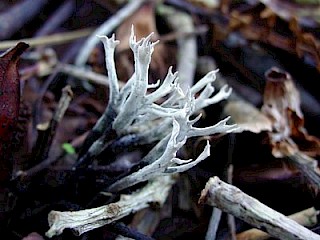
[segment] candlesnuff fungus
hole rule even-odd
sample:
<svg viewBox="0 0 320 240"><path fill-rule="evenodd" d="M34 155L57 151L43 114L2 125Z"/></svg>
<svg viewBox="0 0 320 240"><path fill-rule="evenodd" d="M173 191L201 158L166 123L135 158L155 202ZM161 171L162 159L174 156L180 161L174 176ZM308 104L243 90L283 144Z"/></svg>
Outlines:
<svg viewBox="0 0 320 240"><path fill-rule="evenodd" d="M153 33L137 42L132 28L130 39L130 47L133 51L135 64L133 75L121 89L119 87L114 58L115 49L119 42L113 34L111 38L104 36L99 36L105 48L106 64L109 80L109 102L105 111L92 130L84 145L85 153L81 152L79 158L78 165L88 160L96 157L102 150L108 136L112 135L112 131L116 132L118 136L122 136L132 133L139 135L139 140L145 144L158 141L166 137L172 131L172 119L175 118L180 123L189 121L189 118L203 108L227 98L231 93L231 89L226 86L220 89L218 93L212 96L214 89L211 84L215 79L216 70L210 72L200 80L186 92L183 92L179 85L178 73L172 73L172 67L169 68L167 75L160 86L160 80L155 84L148 85L148 71L151 60L152 53L157 42L151 44L150 39ZM213 133L211 133L212 127L201 130L197 128L197 135L193 130L193 136L199 136L210 135L215 133L230 132L238 127L234 125L225 125L225 129L219 125L219 132L216 127ZM190 122L189 127L197 121L200 117ZM165 101L158 103L158 101L166 97ZM155 90L150 93L147 90L151 88Z"/></svg>
<svg viewBox="0 0 320 240"><path fill-rule="evenodd" d="M188 138L193 137L210 135L218 133L231 133L239 128L235 125L227 125L228 117L209 127L199 128L193 126L201 117L199 110L227 98L232 90L226 86L220 89L218 93L213 96L214 90L212 83L215 79L216 70L210 72L184 93L180 87L177 73L173 73L171 67L162 83L148 84L148 71L153 51L156 44L150 41L152 34L137 41L132 27L129 45L134 55L134 74L120 90L114 59L115 48L119 43L113 34L111 38L100 36L105 49L106 59L106 66L110 83L109 103L105 111L94 127L94 141L89 142L89 146L87 152L82 155L80 161L87 157L95 157L102 151L102 147L105 143L106 137L112 130L118 136L123 136L134 133L140 136L139 140L148 143L157 143L142 160L145 167L113 183L108 189L113 193L145 181L149 181L148 185L131 195L127 196L125 204L126 208L132 204L132 211L127 211L122 217L147 206L144 202L135 198L146 191L150 191L149 184L160 181L161 177L173 176L177 173L186 171L205 159L210 155L210 145L208 141L203 151L196 159L182 160L176 157L178 151L186 142ZM78 229L79 234L119 219L119 213L124 214L120 206L116 213L101 211L102 216L95 218L90 218L91 214L95 214L97 209L90 209L74 212L64 212L52 211L49 222L50 228L46 236L58 235L66 228ZM122 206L123 200L111 205ZM157 202L157 198L153 200L148 199L148 203ZM110 209L110 204L100 208ZM166 198L168 191L161 197ZM75 227L74 221L76 216L77 222ZM154 91L148 91L151 87ZM155 189L151 191L159 191Z"/></svg>

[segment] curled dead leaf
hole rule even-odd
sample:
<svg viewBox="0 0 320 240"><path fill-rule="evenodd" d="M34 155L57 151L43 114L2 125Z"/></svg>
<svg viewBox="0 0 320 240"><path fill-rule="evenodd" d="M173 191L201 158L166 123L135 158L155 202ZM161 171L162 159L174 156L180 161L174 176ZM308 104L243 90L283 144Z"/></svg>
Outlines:
<svg viewBox="0 0 320 240"><path fill-rule="evenodd" d="M272 123L273 132L269 132L270 143L272 147L272 152L275 157L283 157L295 154L298 150L303 152L309 156L320 156L320 140L314 136L310 136L304 126L304 117L300 106L301 104L299 92L294 83L290 75L286 72L278 68L273 67L265 73L267 81L264 93L264 101L261 111L269 118Z"/></svg>

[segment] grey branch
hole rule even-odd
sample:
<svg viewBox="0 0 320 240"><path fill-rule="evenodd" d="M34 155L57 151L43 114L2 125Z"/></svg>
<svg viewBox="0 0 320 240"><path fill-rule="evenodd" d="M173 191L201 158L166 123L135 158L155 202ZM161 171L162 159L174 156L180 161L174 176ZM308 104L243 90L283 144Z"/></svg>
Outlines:
<svg viewBox="0 0 320 240"><path fill-rule="evenodd" d="M302 211L293 214L288 216L291 219L302 225L307 227L311 227L317 224L317 215L320 213L314 209L316 208L311 207ZM270 235L262 231L255 228L253 228L237 234L237 239L240 240L265 240L270 238Z"/></svg>
<svg viewBox="0 0 320 240"><path fill-rule="evenodd" d="M280 213L270 208L257 200L246 194L236 187L221 181L217 176L209 179L205 187L202 191L199 201L201 203L205 203L218 208L235 216L258 228L263 228L272 236L280 239L297 240L297 239L304 240L319 240L320 236Z"/></svg>

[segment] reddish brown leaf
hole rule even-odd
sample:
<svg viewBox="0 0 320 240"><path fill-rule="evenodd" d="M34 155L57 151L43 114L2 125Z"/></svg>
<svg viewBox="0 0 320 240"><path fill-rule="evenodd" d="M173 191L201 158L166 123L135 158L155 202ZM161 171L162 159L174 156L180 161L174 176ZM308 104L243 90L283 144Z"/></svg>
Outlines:
<svg viewBox="0 0 320 240"><path fill-rule="evenodd" d="M19 77L17 69L17 64L20 56L28 47L27 43L20 42L13 48L9 50L0 57L0 157L0 166L2 171L7 172L3 169L7 169L7 164L6 164L10 146L11 139L16 125L19 113L20 97L20 88ZM0 174L0 180L4 179L6 174Z"/></svg>
<svg viewBox="0 0 320 240"><path fill-rule="evenodd" d="M320 155L320 140L313 136L310 136L304 126L304 117L300 107L300 95L291 77L288 73L276 68L271 68L266 74L267 81L264 93L264 103L262 107L262 110L266 115L272 121L273 131L269 132L270 142L272 146L272 152L274 156L279 157L289 156L295 153L299 150L310 156L316 156Z"/></svg>

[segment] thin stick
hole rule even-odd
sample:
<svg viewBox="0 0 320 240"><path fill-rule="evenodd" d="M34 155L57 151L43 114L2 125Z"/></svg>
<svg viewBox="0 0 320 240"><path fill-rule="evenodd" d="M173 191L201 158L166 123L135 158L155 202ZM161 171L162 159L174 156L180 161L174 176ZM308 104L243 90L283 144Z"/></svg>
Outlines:
<svg viewBox="0 0 320 240"><path fill-rule="evenodd" d="M234 148L236 142L235 135L236 134L231 133L229 136L229 145L228 158L226 172L227 178L226 176L227 182L228 184L232 184L233 180L233 170L234 168L232 162L233 162ZM228 228L230 236L230 240L236 240L236 229L235 218L233 215L229 214L227 214L227 218Z"/></svg>
<svg viewBox="0 0 320 240"><path fill-rule="evenodd" d="M222 211L221 210L217 208L213 208L212 214L210 220L207 233L206 232L205 240L212 240L216 239L216 235L217 231L220 221L222 213Z"/></svg>
<svg viewBox="0 0 320 240"><path fill-rule="evenodd" d="M93 49L100 40L97 36L108 35L127 18L135 12L143 3L147 1L148 0L136 0L129 3L124 7L118 11L118 12L105 22L98 28L94 31L84 44L82 48L76 58L75 63L78 66L84 66L89 56Z"/></svg>
<svg viewBox="0 0 320 240"><path fill-rule="evenodd" d="M45 45L57 45L67 43L74 40L81 38L86 37L92 33L93 32L92 28L84 28L86 29L77 30L63 33L59 33L41 37L33 38L28 38L17 40L1 41L0 44L0 50L5 50L14 46L19 42L23 41L24 42L28 43L31 47L35 47Z"/></svg>
<svg viewBox="0 0 320 240"><path fill-rule="evenodd" d="M51 1L45 0L33 0L32 3L27 0L23 0L25 1L21 1L13 6L9 9L8 9L0 15L0 39L8 39L16 32L20 29L28 22L34 18L43 8L44 6L50 2Z"/></svg>
<svg viewBox="0 0 320 240"><path fill-rule="evenodd" d="M40 163L29 169L25 171L19 171L16 173L16 177L21 176L31 176L46 168L52 164L57 158L56 154L49 154L49 153L55 133L58 125L61 121L68 107L73 96L70 85L63 88L62 93L58 106L50 123L45 129L42 135L41 144L40 146L34 146L39 148L34 155L38 158L36 162L42 161Z"/></svg>
<svg viewBox="0 0 320 240"><path fill-rule="evenodd" d="M220 208L220 209L233 215L258 228L263 228L272 236L281 239L295 240L299 239L304 240L306 239L311 240L320 240L320 235L318 235L278 212L272 209L250 196L244 193L236 187L221 181L217 176L209 179L205 187L202 191L200 196L199 203L206 203L212 206Z"/></svg>
<svg viewBox="0 0 320 240"><path fill-rule="evenodd" d="M54 67L53 71L43 83L38 91L39 92L38 97L34 104L33 109L33 120L34 118L33 125L33 131L35 131L36 127L40 122L40 120L42 116L42 110L41 108L43 99L45 94L49 88L50 87L58 81L58 75L59 71L58 67ZM76 42L72 44L70 48L64 53L60 59L60 63L67 63L71 61L75 55L78 50L82 40L77 40Z"/></svg>
<svg viewBox="0 0 320 240"><path fill-rule="evenodd" d="M319 168L317 164L317 160L308 156L305 154L299 151L298 150L295 154L287 156L295 166L299 169L307 184L309 189L315 198L319 193L320 189L320 172Z"/></svg>
<svg viewBox="0 0 320 240"><path fill-rule="evenodd" d="M136 230L129 227L122 223L113 223L109 225L109 228L115 232L119 234L127 239L144 240L153 240L155 239L144 234L139 232Z"/></svg>
<svg viewBox="0 0 320 240"><path fill-rule="evenodd" d="M204 25L200 25L193 31L186 31L183 29L179 30L181 31L176 31L166 34L162 35L157 38L153 38L152 37L153 41L158 41L158 40L163 43L171 42L175 41L180 38L187 38L195 36L204 34L208 32L208 27ZM130 49L129 47L119 50L116 54L118 55L122 54ZM207 70L206 74L208 72Z"/></svg>
<svg viewBox="0 0 320 240"><path fill-rule="evenodd" d="M41 28L36 31L35 37L44 36L50 34L64 22L74 13L76 5L76 1L72 0L67 0L55 11L53 13L48 19L41 27Z"/></svg>
<svg viewBox="0 0 320 240"><path fill-rule="evenodd" d="M107 76L91 71L90 70L81 68L74 65L68 64L60 64L58 67L59 71L63 73L67 74L80 79L83 80L88 80L93 82L94 83L98 84L109 87L109 80ZM125 83L121 81L119 81L119 85L120 87L124 86Z"/></svg>

